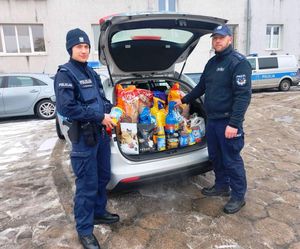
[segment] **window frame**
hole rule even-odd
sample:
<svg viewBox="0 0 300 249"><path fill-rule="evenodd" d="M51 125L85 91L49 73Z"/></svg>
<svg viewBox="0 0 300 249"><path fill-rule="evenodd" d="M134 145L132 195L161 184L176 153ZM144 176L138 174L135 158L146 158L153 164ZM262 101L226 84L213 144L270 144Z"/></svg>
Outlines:
<svg viewBox="0 0 300 249"><path fill-rule="evenodd" d="M177 10L178 5L177 0L158 0L158 10L161 12L176 12ZM174 8L175 8L174 10L170 10L170 1L174 1ZM161 4L160 3L162 1L164 2L164 6L161 10L160 8Z"/></svg>
<svg viewBox="0 0 300 249"><path fill-rule="evenodd" d="M269 51L276 50L280 50L281 48L282 39L282 35L283 25L277 24L267 24L266 29L266 34L265 32L266 38L266 48L265 50ZM278 46L276 47L272 46L274 45L274 29L277 28L279 29L278 34ZM270 38L269 35L267 33L268 28L271 28L270 34Z"/></svg>
<svg viewBox="0 0 300 249"><path fill-rule="evenodd" d="M237 50L238 50L238 24L228 24L228 26L232 33L232 47Z"/></svg>
<svg viewBox="0 0 300 249"><path fill-rule="evenodd" d="M15 24L5 23L0 23L0 36L2 47L2 51L0 51L0 56L23 56L42 55L46 55L46 45L45 41L44 28L43 24L33 24L19 23ZM7 50L5 40L3 25L4 27L5 25L9 25L13 26L15 34L16 44L17 48L17 52L7 52ZM30 44L30 48L31 52L20 52L21 49L20 46L18 31L18 25L23 26L27 26ZM35 47L33 38L34 36L32 28L32 26L35 26L38 25L42 27L43 31L43 39L44 43L45 51L35 51Z"/></svg>

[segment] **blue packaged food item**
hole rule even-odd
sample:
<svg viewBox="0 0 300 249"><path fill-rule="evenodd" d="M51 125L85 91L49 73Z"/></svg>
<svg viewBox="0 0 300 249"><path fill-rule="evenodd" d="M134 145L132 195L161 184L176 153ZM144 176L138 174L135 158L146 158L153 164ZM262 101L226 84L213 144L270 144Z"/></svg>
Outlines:
<svg viewBox="0 0 300 249"><path fill-rule="evenodd" d="M189 135L187 133L183 132L182 132L179 138L179 143L181 148L182 147L188 146L189 142Z"/></svg>
<svg viewBox="0 0 300 249"><path fill-rule="evenodd" d="M187 144L192 145L194 145L196 143L195 138L193 134L192 130L188 130L189 143Z"/></svg>
<svg viewBox="0 0 300 249"><path fill-rule="evenodd" d="M157 141L157 150L160 151L166 150L166 139L165 135L157 135L156 139Z"/></svg>
<svg viewBox="0 0 300 249"><path fill-rule="evenodd" d="M169 101L168 112L168 113L166 117L166 121L165 130L167 134L173 134L177 131L179 127L179 123L176 116L175 109L176 102L172 101L170 103Z"/></svg>
<svg viewBox="0 0 300 249"><path fill-rule="evenodd" d="M201 141L201 137L202 137L201 133L200 128L199 126L194 126L196 127L192 127L192 133L194 137L196 143L202 142Z"/></svg>
<svg viewBox="0 0 300 249"><path fill-rule="evenodd" d="M166 94L164 93L166 92L160 91L153 91L153 96L162 100L163 100L164 104L166 102L167 98Z"/></svg>
<svg viewBox="0 0 300 249"><path fill-rule="evenodd" d="M156 119L152 114L151 116L150 108L148 107L144 107L143 110L139 116L139 123L146 124L155 124L156 126Z"/></svg>

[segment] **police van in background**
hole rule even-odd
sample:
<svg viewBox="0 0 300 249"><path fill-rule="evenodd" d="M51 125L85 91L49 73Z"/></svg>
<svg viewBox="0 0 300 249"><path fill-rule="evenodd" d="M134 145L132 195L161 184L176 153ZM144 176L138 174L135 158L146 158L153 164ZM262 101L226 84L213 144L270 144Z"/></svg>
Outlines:
<svg viewBox="0 0 300 249"><path fill-rule="evenodd" d="M293 55L280 55L258 56L254 54L247 57L252 67L252 89L256 89L277 88L282 91L288 91L290 88L290 86L294 86L299 84L300 78L300 70L297 63L296 57Z"/></svg>

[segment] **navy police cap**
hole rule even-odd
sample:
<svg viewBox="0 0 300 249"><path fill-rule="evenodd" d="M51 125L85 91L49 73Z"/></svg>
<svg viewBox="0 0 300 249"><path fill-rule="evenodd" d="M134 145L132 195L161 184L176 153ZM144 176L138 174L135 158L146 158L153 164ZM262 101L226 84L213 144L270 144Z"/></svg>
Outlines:
<svg viewBox="0 0 300 249"><path fill-rule="evenodd" d="M231 31L227 25L222 25L218 26L214 29L212 34L211 37L213 37L215 35L228 36L226 35L231 36L232 36L232 32Z"/></svg>

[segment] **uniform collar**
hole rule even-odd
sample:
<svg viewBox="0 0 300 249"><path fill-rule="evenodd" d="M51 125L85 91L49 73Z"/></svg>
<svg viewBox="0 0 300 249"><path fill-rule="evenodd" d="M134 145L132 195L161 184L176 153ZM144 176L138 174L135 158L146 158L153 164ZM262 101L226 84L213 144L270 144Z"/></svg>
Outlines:
<svg viewBox="0 0 300 249"><path fill-rule="evenodd" d="M216 52L216 54L215 52L216 56L220 58L221 57L223 57L229 54L233 51L233 49L232 45L229 45L227 48L220 52Z"/></svg>
<svg viewBox="0 0 300 249"><path fill-rule="evenodd" d="M83 68L83 69L86 68L88 63L86 62L83 63L75 60L72 58L70 58L69 63L70 61L73 65Z"/></svg>

